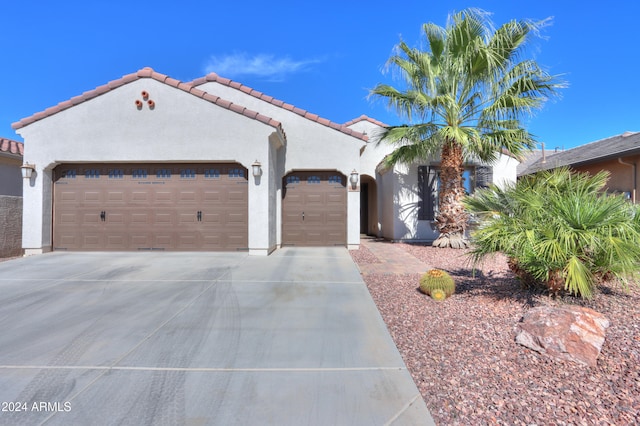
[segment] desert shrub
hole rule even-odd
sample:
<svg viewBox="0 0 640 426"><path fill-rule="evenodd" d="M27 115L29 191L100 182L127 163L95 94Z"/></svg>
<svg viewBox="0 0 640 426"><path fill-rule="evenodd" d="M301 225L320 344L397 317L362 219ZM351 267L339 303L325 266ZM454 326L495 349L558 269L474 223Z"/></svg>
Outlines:
<svg viewBox="0 0 640 426"><path fill-rule="evenodd" d="M553 293L567 292L588 299L600 283L614 279L626 286L629 278L637 274L640 267L640 214L637 208L620 195L606 194L604 190L608 177L607 171L591 175L584 173L573 173L567 167L554 170L542 172L522 178L515 184L502 189L495 186L477 191L474 196L466 198L465 205L479 220L479 226L472 234L473 249L470 254L476 263L489 254L501 252L508 256L510 269L527 285L542 285Z"/></svg>
<svg viewBox="0 0 640 426"><path fill-rule="evenodd" d="M447 272L437 269L431 269L420 278L420 290L424 293L433 297L434 299L439 300L444 299L440 296L444 295L444 298L451 296L455 291L455 281Z"/></svg>

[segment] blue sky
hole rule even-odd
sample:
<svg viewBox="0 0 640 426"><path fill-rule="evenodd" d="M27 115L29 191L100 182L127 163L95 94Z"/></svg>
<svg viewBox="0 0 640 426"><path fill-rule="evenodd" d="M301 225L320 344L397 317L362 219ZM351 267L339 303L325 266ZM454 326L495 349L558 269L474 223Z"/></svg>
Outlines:
<svg viewBox="0 0 640 426"><path fill-rule="evenodd" d="M542 0L530 2L510 1L369 1L365 2L325 0L321 2L281 1L159 1L150 2L113 0L53 1L24 0L7 2L2 6L0 40L0 137L21 140L10 124L146 66L182 81L190 81L212 71L341 124L363 114L393 125L402 121L381 102L367 99L368 91L378 83L395 83L391 75L383 72L386 61L401 38L414 47L420 43L420 25L426 21L444 25L449 12L475 6L491 13L496 26L510 19L542 19L553 16L553 22L532 45L531 55L552 74L563 74L569 85L558 99L546 104L526 125L548 149L568 148L629 131L640 131L640 31L636 31L640 2L629 0L586 3L582 1Z"/></svg>

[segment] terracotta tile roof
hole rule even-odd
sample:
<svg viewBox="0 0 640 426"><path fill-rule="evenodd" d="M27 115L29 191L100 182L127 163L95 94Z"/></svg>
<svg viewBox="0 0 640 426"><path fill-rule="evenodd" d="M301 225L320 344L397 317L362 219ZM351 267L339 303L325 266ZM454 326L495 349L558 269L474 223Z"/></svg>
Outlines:
<svg viewBox="0 0 640 426"><path fill-rule="evenodd" d="M635 154L640 153L640 132L625 132L625 133L596 141L570 149L556 153L552 152L547 152L544 159L541 155L524 170L519 171L520 176L537 172L543 170L547 170L564 166L572 166L582 164L592 163Z"/></svg>
<svg viewBox="0 0 640 426"><path fill-rule="evenodd" d="M146 67L134 73L129 74L75 97L12 124L12 128L17 129L24 127L37 121L94 98L124 85L143 78L151 78L158 81L176 88L208 101L219 106L271 126L277 129L281 133L282 137L286 139L285 133L280 122L254 111L248 109L242 106L225 100L219 97L198 89L191 84L182 82L166 75L155 72L152 68Z"/></svg>
<svg viewBox="0 0 640 426"><path fill-rule="evenodd" d="M269 103L295 113L310 120L331 128L364 141L368 141L368 137L364 134L353 130L344 125L333 122L327 119L322 118L317 115L274 98L235 81L225 78L219 76L215 73L211 73L203 77L192 81L191 85L195 87L210 82L214 82L236 89Z"/></svg>
<svg viewBox="0 0 640 426"><path fill-rule="evenodd" d="M14 154L17 156L24 156L24 147L23 143L8 139L4 138L0 138L0 152Z"/></svg>
<svg viewBox="0 0 640 426"><path fill-rule="evenodd" d="M344 124L344 126L348 127L359 122L363 121L367 121L384 128L388 127L390 126L378 120L372 118L365 115L361 115L361 116L352 120L351 120Z"/></svg>

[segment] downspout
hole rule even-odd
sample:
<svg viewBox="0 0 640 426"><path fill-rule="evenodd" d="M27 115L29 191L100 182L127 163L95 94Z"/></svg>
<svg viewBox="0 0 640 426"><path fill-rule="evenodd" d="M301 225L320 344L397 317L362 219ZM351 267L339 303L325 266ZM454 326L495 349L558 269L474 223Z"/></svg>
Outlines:
<svg viewBox="0 0 640 426"><path fill-rule="evenodd" d="M637 182L637 165L634 161L634 163L628 163L623 161L621 157L618 157L618 162L623 165L629 166L633 168L633 182L632 197L632 201L635 205L636 202Z"/></svg>

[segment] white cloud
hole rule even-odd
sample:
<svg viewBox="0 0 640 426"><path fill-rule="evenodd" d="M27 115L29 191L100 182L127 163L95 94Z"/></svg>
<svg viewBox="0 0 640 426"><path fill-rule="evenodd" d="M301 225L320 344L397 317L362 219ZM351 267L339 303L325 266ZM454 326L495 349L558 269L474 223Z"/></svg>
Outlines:
<svg viewBox="0 0 640 426"><path fill-rule="evenodd" d="M282 81L288 75L308 70L314 64L322 62L318 59L294 60L288 57L279 58L271 54L264 54L250 55L246 53L235 53L233 54L218 56L211 56L205 66L205 71L207 74L213 72L223 77L234 78L246 76L255 76L272 81Z"/></svg>

